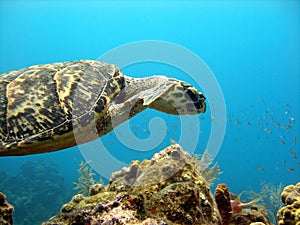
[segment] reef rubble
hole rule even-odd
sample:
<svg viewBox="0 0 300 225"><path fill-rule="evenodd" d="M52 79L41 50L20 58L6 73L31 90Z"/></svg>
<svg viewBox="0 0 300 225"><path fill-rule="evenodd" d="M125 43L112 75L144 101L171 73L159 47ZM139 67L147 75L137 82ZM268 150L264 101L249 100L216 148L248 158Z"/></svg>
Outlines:
<svg viewBox="0 0 300 225"><path fill-rule="evenodd" d="M126 167L119 171L113 173L107 186L96 184L92 186L88 197L81 194L75 195L69 203L63 205L60 213L41 224L44 225L61 225L70 224L85 225L108 224L173 225L182 225L186 224L197 225L224 225L219 211L222 211L217 204L211 193L209 184L203 177L196 164L195 160L177 144L172 145L154 155L152 159L141 161L132 161L129 167ZM250 208L240 213L232 213L228 222L229 225L239 224L270 225L266 215L262 211L254 208ZM238 219L247 217L246 223L237 223ZM227 210L231 210L227 206Z"/></svg>

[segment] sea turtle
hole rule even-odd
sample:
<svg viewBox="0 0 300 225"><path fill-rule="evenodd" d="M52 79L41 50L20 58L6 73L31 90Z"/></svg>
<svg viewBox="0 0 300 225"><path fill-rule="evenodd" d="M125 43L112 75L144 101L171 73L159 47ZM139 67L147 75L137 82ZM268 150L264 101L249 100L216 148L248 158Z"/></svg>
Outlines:
<svg viewBox="0 0 300 225"><path fill-rule="evenodd" d="M181 81L163 76L154 76L143 78L133 78L123 75L117 66L94 60L80 60L77 61L37 65L22 69L13 71L0 75L0 156L25 155L55 151L91 141L111 131L114 127L147 108L152 108L170 114L191 114L204 113L206 109L205 97L191 85Z"/></svg>

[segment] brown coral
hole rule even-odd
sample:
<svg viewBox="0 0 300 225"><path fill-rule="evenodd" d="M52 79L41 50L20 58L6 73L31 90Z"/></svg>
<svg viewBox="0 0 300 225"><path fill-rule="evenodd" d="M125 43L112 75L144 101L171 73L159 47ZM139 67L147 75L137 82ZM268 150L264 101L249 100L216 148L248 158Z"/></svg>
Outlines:
<svg viewBox="0 0 300 225"><path fill-rule="evenodd" d="M286 205L291 205L293 202L298 201L300 200L300 182L295 185L290 185L286 186L281 194L282 202Z"/></svg>
<svg viewBox="0 0 300 225"><path fill-rule="evenodd" d="M285 205L285 206L280 209L277 214L278 221L278 225L300 225L300 182L295 185L290 185L284 188L284 189L281 195L282 201Z"/></svg>
<svg viewBox="0 0 300 225"><path fill-rule="evenodd" d="M216 189L215 194L215 200L217 204L218 209L220 213L222 221L222 225L228 225L230 221L232 213L232 211L230 201L230 194L228 188L226 184L219 184Z"/></svg>
<svg viewBox="0 0 300 225"><path fill-rule="evenodd" d="M0 192L0 224L3 225L12 225L13 223L13 214L12 216L13 210L13 206L7 202L6 197L3 193Z"/></svg>

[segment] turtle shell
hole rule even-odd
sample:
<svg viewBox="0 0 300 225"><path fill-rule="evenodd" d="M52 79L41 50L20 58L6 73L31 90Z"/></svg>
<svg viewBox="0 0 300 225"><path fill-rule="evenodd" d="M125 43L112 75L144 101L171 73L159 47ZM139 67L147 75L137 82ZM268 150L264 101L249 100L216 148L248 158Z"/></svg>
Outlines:
<svg viewBox="0 0 300 225"><path fill-rule="evenodd" d="M13 71L0 75L0 155L21 155L46 152L62 149L68 147L73 146L77 143L74 137L74 129L80 129L83 131L95 127L94 123L95 118L102 118L111 99L118 94L125 85L124 77L120 71L116 66L97 61L89 60L81 60L79 61L67 62L32 66L28 68Z"/></svg>

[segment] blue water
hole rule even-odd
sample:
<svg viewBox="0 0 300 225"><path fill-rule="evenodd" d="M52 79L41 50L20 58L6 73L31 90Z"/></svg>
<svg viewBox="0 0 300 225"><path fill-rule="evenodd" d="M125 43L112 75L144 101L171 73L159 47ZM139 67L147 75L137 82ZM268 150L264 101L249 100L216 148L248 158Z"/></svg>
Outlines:
<svg viewBox="0 0 300 225"><path fill-rule="evenodd" d="M184 47L200 57L208 66L215 76L222 90L226 105L226 134L222 145L214 160L218 162L223 173L217 182L227 183L231 191L236 193L251 189L259 191L261 182L271 183L277 186L281 182L286 185L299 182L300 172L299 130L300 108L299 87L300 81L300 5L298 1L261 2L257 1L238 2L156 1L151 2L123 1L114 2L106 1L0 1L0 73L37 64L84 59L96 59L112 49L128 43L147 40L167 41ZM101 138L103 145L117 159L128 164L131 160L149 158L156 152L170 144L170 139L177 140L180 136L180 117L165 114L151 110L146 110L131 120L130 125L137 137L143 140L151 135L151 130L148 125L152 118L160 118L165 122L167 132L161 142L153 149L146 151L136 151L124 146L114 133ZM56 162L59 173L63 174L65 184L72 189L72 182L78 178L77 170L82 159L81 152L76 146L67 150L45 154L20 157L8 157L0 158L0 169L12 176L18 173L21 165L28 161ZM124 73L134 77L141 77L154 74L163 74L196 84L184 71L165 64L144 62L123 68ZM198 116L202 128L191 127L189 135L193 138L193 134L201 129L196 149L185 149L202 155L209 138L211 126L214 122L209 113L214 110L210 104L207 114ZM157 132L163 129L157 124L153 129ZM85 148L92 148L99 145L95 142ZM158 50L156 54L167 54ZM218 105L214 106L218 110Z"/></svg>

